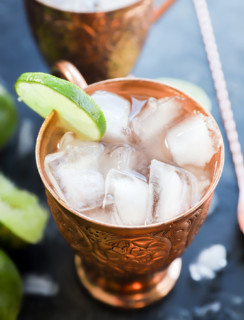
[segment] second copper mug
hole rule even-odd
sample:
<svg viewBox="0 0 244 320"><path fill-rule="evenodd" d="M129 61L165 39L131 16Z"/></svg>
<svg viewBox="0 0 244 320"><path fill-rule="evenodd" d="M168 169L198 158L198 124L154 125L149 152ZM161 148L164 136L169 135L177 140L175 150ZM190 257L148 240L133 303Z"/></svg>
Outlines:
<svg viewBox="0 0 244 320"><path fill-rule="evenodd" d="M46 189L48 202L55 220L61 233L76 253L76 267L81 281L93 297L113 306L128 308L140 308L148 305L167 295L174 286L179 276L181 268L181 262L180 257L193 240L207 216L208 210L213 194L222 172L224 159L224 148L222 138L219 150L213 157L209 165L212 175L211 183L205 194L196 205L183 214L165 222L147 226L133 227L116 226L98 222L75 211L56 194L44 170L44 156L57 151L57 143L66 131L54 111L46 119L38 135L36 149L36 159L39 172ZM186 99L189 110L196 110L210 117L213 117L196 102L181 92L158 82L144 79L137 79L123 78L103 81L87 86L85 80L71 64L66 62L61 62L56 65L62 76L82 87L90 95L99 89L116 93L121 92L136 96L141 95L149 97L153 96L158 99L176 95Z"/></svg>
<svg viewBox="0 0 244 320"><path fill-rule="evenodd" d="M143 45L149 29L152 23L158 19L165 10L175 0L164 0L163 4L156 10L154 7L154 0L141 0L134 4L119 9L103 12L81 13L67 12L54 7L48 6L37 0L24 0L28 17L34 36L37 41L44 56L48 63L52 64L61 59L66 59L74 63L89 83L111 78L119 77L128 75L137 59Z"/></svg>

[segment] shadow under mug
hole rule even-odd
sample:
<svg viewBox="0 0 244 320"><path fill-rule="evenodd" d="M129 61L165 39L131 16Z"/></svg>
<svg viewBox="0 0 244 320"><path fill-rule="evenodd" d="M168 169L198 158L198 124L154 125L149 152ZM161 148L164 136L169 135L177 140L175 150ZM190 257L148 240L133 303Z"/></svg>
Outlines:
<svg viewBox="0 0 244 320"><path fill-rule="evenodd" d="M57 61L63 59L68 60L76 65L76 66L85 77L88 83L92 83L101 80L125 76L129 74L140 53L149 29L153 22L157 20L175 0L164 0L163 4L157 9L154 9L154 0L141 0L134 4L118 9L104 12L78 13L64 11L44 4L36 0L24 0L27 14L34 36L46 60L51 65Z"/></svg>
<svg viewBox="0 0 244 320"><path fill-rule="evenodd" d="M44 170L44 160L46 155L55 152L57 144L65 131L56 113L52 112L45 120L38 135L36 147L36 158L38 170L46 189L47 200L54 218L61 233L76 253L75 261L79 277L82 283L92 296L101 301L113 306L125 308L142 308L164 297L174 286L179 276L181 268L181 259L179 258L191 243L206 218L212 197L222 172L224 160L224 148L222 139L218 152L214 155L209 167L212 173L212 181L205 194L197 204L186 212L168 221L151 225L135 227L114 226L97 222L75 211L56 194ZM196 110L210 117L213 117L196 102L181 92L175 89L158 82L137 78L124 78L102 81L88 86L78 70L68 62L63 61L55 65L61 76L75 83L84 89L89 95L98 90L105 90L116 93L122 90L130 95L140 95L157 98L157 99L176 95L187 100L187 106L191 111Z"/></svg>

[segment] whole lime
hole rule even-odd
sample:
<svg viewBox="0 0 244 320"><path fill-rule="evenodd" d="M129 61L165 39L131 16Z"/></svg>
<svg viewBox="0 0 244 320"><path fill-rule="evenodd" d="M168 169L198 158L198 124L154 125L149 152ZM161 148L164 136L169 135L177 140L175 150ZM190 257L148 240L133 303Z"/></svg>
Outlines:
<svg viewBox="0 0 244 320"><path fill-rule="evenodd" d="M202 88L195 84L185 80L174 78L157 78L156 80L165 84L173 87L183 92L188 95L194 99L202 106L210 112L211 112L212 107L212 103L209 97L205 91Z"/></svg>
<svg viewBox="0 0 244 320"><path fill-rule="evenodd" d="M13 263L7 255L1 250L0 251L0 309L0 320L16 320L20 309L22 298L22 285L21 281L20 276L17 269Z"/></svg>
<svg viewBox="0 0 244 320"><path fill-rule="evenodd" d="M5 88L0 84L0 148L2 148L7 142L13 133L15 129L17 121L17 113L16 109L15 104L11 96Z"/></svg>

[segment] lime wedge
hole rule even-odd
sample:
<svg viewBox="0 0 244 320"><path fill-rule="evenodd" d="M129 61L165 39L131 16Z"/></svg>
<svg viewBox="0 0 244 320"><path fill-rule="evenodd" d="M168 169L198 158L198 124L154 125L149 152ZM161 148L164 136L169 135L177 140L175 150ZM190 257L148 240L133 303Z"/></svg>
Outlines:
<svg viewBox="0 0 244 320"><path fill-rule="evenodd" d="M27 242L26 242L17 236L13 233L7 228L2 224L0 224L0 245L2 248L9 249L21 249L27 246Z"/></svg>
<svg viewBox="0 0 244 320"><path fill-rule="evenodd" d="M26 104L40 115L45 118L54 110L56 110L60 117L66 121L72 129L92 140L100 140L106 131L106 121L102 111L92 98L77 86L69 82L48 74L40 73L23 73L16 82L15 87L16 91L19 96Z"/></svg>
<svg viewBox="0 0 244 320"><path fill-rule="evenodd" d="M22 298L22 286L20 277L18 272L15 266L8 256L1 250L0 251L0 309L0 320L16 320L20 309Z"/></svg>
<svg viewBox="0 0 244 320"><path fill-rule="evenodd" d="M165 84L173 87L183 92L191 97L195 100L202 106L210 112L211 112L212 105L211 101L209 97L203 89L195 84L187 81L175 78L158 78L154 80L156 80Z"/></svg>
<svg viewBox="0 0 244 320"><path fill-rule="evenodd" d="M8 239L12 234L28 243L35 243L39 242L42 238L44 229L46 225L48 218L48 214L46 210L41 207L36 196L26 191L17 188L6 178L0 173L0 224L6 228L0 229L0 239L15 243L19 239ZM6 232L7 228L10 232Z"/></svg>
<svg viewBox="0 0 244 320"><path fill-rule="evenodd" d="M12 98L5 88L0 84L0 148L4 146L13 133L16 126L17 120L17 114L14 102Z"/></svg>

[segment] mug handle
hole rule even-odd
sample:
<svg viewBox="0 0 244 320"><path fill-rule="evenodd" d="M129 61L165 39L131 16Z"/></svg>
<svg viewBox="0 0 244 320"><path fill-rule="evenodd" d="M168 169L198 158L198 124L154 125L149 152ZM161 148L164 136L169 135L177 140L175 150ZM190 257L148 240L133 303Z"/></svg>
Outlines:
<svg viewBox="0 0 244 320"><path fill-rule="evenodd" d="M176 0L166 0L158 7L160 8L155 9L153 16L153 23L155 23L161 16L175 1Z"/></svg>
<svg viewBox="0 0 244 320"><path fill-rule="evenodd" d="M61 78L69 81L76 85L82 89L86 88L88 85L86 81L77 68L71 63L67 61L63 60L62 60L55 63L51 70L52 74Z"/></svg>

